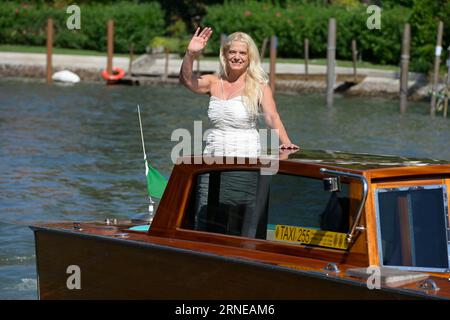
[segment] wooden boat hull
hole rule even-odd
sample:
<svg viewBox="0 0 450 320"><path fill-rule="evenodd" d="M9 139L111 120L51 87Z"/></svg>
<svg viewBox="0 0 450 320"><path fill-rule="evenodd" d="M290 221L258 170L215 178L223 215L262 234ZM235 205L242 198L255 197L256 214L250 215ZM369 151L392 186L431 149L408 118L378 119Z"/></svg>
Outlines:
<svg viewBox="0 0 450 320"><path fill-rule="evenodd" d="M35 233L39 294L40 299L403 299L424 298L423 294L413 295L405 290L393 289L369 290L365 284L331 277L323 273L292 269L231 257L225 257L155 244L104 237L48 228L32 227ZM67 281L71 274L66 271L71 264L80 267L80 289L68 289Z"/></svg>

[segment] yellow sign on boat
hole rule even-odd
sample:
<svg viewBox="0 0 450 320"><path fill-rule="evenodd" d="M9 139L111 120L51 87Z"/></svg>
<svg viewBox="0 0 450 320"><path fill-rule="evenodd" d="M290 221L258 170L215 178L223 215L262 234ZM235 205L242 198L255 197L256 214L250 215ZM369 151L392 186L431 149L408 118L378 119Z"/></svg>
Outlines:
<svg viewBox="0 0 450 320"><path fill-rule="evenodd" d="M312 245L331 248L340 249L347 249L346 234L336 232L321 230L285 225L276 225L275 228L274 240L298 244Z"/></svg>

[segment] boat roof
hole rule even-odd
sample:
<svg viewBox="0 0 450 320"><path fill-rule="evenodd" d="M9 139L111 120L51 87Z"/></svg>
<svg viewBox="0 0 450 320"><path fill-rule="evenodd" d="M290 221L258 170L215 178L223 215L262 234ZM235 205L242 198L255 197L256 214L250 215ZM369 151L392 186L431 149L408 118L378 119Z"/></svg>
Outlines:
<svg viewBox="0 0 450 320"><path fill-rule="evenodd" d="M359 174L368 173L370 172L371 176L376 178L383 177L388 177L394 175L435 174L450 174L450 160L443 160L424 158L411 157L362 153L358 153L330 150L316 150L302 149L297 151L291 151L287 158L280 159L280 167L287 165L290 167L300 165L304 165L318 168L322 167L337 170L341 169ZM236 165L235 162L226 160L222 157L211 157L220 159L217 163L214 159L205 161L209 156L190 155L192 156L182 157L177 160L177 164L185 163L190 165L194 159L193 164L229 164ZM273 155L269 154L258 157L261 163L267 163L267 159L276 160ZM256 157L245 158L237 157L245 160L241 163L246 163L248 159L256 162L248 161L257 164Z"/></svg>
<svg viewBox="0 0 450 320"><path fill-rule="evenodd" d="M354 153L329 150L301 150L288 156L290 157L286 161L298 163L302 163L324 165L329 165L349 169L366 171L364 170L404 167L416 167L421 166L444 165L450 164L450 160L441 160L421 158L396 156L390 155L382 155L363 153Z"/></svg>

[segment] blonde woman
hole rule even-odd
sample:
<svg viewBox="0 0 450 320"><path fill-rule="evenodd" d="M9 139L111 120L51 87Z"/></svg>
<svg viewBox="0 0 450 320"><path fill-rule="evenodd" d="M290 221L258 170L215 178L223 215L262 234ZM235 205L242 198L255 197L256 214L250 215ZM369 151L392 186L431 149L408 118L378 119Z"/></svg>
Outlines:
<svg viewBox="0 0 450 320"><path fill-rule="evenodd" d="M227 155L232 156L259 156L260 148L259 134L256 129L257 117L261 112L269 129L278 129L280 145L280 149L299 149L299 147L291 142L278 113L271 89L268 85L268 78L261 65L258 51L254 42L250 36L241 32L230 34L220 50L220 70L219 75L208 75L198 76L193 73L193 63L195 58L205 47L212 33L212 28L206 27L201 31L198 27L188 46L180 71L180 82L189 89L197 93L210 95L208 115L213 128L209 132L204 153L219 156Z"/></svg>

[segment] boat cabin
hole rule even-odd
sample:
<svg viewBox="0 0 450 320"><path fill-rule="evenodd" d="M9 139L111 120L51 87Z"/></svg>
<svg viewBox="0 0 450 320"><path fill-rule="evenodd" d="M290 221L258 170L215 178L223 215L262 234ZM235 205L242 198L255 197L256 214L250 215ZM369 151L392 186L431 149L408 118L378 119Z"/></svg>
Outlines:
<svg viewBox="0 0 450 320"><path fill-rule="evenodd" d="M302 150L283 160L266 159L212 158L192 157L180 158L174 168L165 191L150 225L138 225L133 221L103 222L64 222L33 226L36 238L37 263L41 298L79 298L109 298L113 297L179 299L189 298L214 299L266 298L303 299L347 299L450 298L450 240L449 215L450 162L445 161L314 150ZM117 279L119 270L128 270L126 278L116 283L87 283L80 292L65 289L67 274L58 274L57 268L78 261L91 277L97 272ZM129 284L138 274L146 279L136 281L131 289ZM148 286L164 289L149 292ZM73 249L65 251L63 244ZM98 265L104 265L101 273Z"/></svg>

